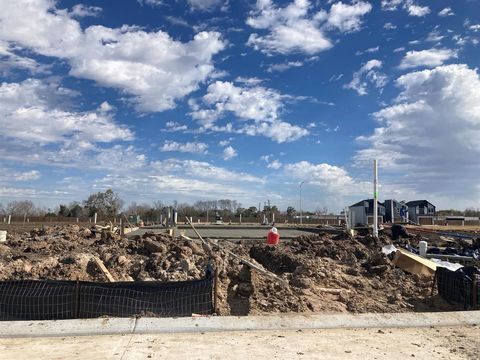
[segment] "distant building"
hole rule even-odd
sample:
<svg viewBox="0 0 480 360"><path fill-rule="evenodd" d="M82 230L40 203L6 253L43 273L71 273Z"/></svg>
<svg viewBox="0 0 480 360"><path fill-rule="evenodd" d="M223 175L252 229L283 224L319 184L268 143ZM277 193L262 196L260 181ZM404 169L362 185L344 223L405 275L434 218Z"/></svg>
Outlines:
<svg viewBox="0 0 480 360"><path fill-rule="evenodd" d="M354 227L370 224L373 224L373 199L366 199L354 204L349 207L349 221L351 226ZM379 224L384 222L385 214L385 206L381 203L377 201L378 205L378 222Z"/></svg>
<svg viewBox="0 0 480 360"><path fill-rule="evenodd" d="M436 210L435 206L426 200L417 200L411 201L406 203L408 210L409 220L417 224L422 225L433 225L435 216Z"/></svg>
<svg viewBox="0 0 480 360"><path fill-rule="evenodd" d="M392 209L393 211L393 222L397 223L402 222L406 222L408 215L408 206L403 202L399 202L393 199L385 200L383 204L384 204L385 208L385 222L392 222Z"/></svg>

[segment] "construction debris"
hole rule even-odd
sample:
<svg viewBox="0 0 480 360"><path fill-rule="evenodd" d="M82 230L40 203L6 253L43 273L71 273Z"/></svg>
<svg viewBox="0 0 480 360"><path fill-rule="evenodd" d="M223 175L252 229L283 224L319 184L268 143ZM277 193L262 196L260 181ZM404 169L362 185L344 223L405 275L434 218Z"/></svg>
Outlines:
<svg viewBox="0 0 480 360"><path fill-rule="evenodd" d="M380 236L378 240L370 235L351 237L344 233L303 236L289 242L281 242L275 247L266 245L261 241L222 241L203 243L195 239L171 237L165 234L148 233L127 240L108 230L93 231L75 225L38 228L26 233L8 233L6 242L0 245L0 280L15 279L43 279L105 281L111 275L108 280L163 281L194 280L202 278L208 264L214 262L218 276L217 305L220 314L240 315L285 312L383 312L450 310L457 309L439 298L429 296L433 277L408 273L396 266L381 250L382 246L391 243L390 237ZM274 275L282 284L261 272L257 268ZM98 258L105 267L100 266L93 257Z"/></svg>

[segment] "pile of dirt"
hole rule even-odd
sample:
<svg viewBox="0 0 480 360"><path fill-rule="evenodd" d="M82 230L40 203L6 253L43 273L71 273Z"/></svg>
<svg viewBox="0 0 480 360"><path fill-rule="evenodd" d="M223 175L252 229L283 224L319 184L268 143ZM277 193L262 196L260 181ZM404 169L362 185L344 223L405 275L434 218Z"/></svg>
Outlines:
<svg viewBox="0 0 480 360"><path fill-rule="evenodd" d="M217 296L219 312L223 315L240 315L282 312L389 312L407 311L452 310L451 306L439 299L430 297L432 278L408 274L395 267L381 251L381 246L392 241L386 237L376 239L368 235L351 239L346 236L325 234L300 237L290 242L282 242L277 246L267 246L261 241L217 241L210 256L200 241L176 239L166 235L149 233L129 239L122 238L107 231L98 232L75 225L38 228L28 233L9 234L7 242L0 246L0 280L15 279L41 279L106 281L105 275L96 267L93 257L99 258L117 281L173 281L199 279L203 277L208 264L216 266L219 283ZM288 285L283 285L243 264L237 259L227 254L225 248L247 260L263 267L286 281Z"/></svg>

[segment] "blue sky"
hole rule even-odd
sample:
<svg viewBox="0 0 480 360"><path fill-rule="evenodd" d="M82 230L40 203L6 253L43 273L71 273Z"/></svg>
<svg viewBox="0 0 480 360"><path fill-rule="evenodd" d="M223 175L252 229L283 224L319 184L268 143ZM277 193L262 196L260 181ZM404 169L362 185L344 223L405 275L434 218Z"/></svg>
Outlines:
<svg viewBox="0 0 480 360"><path fill-rule="evenodd" d="M230 198L249 206L268 200L283 209L290 205L299 207L299 183L303 180L304 208L336 211L371 194L371 159L379 159L380 197L407 200L426 198L441 208L480 207L480 82L479 77L480 1L386 0L382 1L156 0L93 1L0 0L0 203L26 198L47 207L63 202L85 199L90 193L112 188L128 202L179 201Z"/></svg>

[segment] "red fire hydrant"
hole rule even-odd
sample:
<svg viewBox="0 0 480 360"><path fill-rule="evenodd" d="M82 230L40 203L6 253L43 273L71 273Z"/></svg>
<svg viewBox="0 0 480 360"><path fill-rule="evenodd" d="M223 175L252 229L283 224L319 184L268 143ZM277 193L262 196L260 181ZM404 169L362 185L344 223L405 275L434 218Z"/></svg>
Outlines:
<svg viewBox="0 0 480 360"><path fill-rule="evenodd" d="M267 236L267 242L265 242L269 245L277 245L279 242L280 235L279 234L277 228L273 227L272 228L268 233Z"/></svg>

